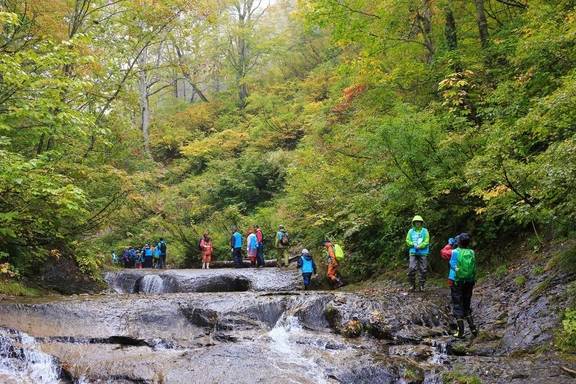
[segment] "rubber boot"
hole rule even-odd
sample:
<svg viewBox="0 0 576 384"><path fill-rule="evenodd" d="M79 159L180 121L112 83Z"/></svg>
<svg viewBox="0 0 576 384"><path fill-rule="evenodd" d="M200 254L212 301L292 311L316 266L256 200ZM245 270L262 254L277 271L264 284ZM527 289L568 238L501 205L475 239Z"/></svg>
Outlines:
<svg viewBox="0 0 576 384"><path fill-rule="evenodd" d="M466 319L468 323L469 327L473 337L477 337L479 332L478 333L478 329L475 325L473 319L471 315L468 315Z"/></svg>
<svg viewBox="0 0 576 384"><path fill-rule="evenodd" d="M409 277L410 291L412 292L416 291L416 284L415 279Z"/></svg>
<svg viewBox="0 0 576 384"><path fill-rule="evenodd" d="M464 338L464 320L462 319L458 319L457 322L457 331L454 335L454 337L459 338Z"/></svg>
<svg viewBox="0 0 576 384"><path fill-rule="evenodd" d="M340 278L336 277L335 282L334 288L337 289L343 286L344 286L344 284Z"/></svg>

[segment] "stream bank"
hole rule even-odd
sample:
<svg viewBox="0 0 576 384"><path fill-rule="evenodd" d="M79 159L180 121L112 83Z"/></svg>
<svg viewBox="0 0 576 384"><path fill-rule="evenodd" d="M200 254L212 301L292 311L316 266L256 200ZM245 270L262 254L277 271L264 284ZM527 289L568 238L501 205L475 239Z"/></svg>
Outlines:
<svg viewBox="0 0 576 384"><path fill-rule="evenodd" d="M102 294L53 298L4 300L0 305L0 381L10 383L339 383L441 384L449 371L462 377L477 377L484 383L571 383L575 381L562 367L575 368L574 364L557 355L550 347L564 297L563 284L570 276L558 275L542 292L542 283L547 276L531 276L526 269L527 281L522 287L513 284L514 275L500 280L488 279L477 288L474 309L482 332L476 340L455 341L449 334L451 323L447 289L435 288L412 294L393 284L357 292L319 291L300 292L300 276L296 271L269 268L261 270L127 270L107 274L109 292Z"/></svg>

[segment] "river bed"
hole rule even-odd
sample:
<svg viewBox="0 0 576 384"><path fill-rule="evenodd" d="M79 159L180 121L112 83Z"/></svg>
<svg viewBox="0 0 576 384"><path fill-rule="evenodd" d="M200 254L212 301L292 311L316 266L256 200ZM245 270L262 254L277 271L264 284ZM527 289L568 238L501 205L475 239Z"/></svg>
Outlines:
<svg viewBox="0 0 576 384"><path fill-rule="evenodd" d="M466 357L454 353L453 339L448 335L450 321L445 290L431 291L425 294L410 294L397 287L371 294L329 291L300 291L300 277L296 271L268 268L261 270L225 270L121 271L106 275L110 288L106 294L47 298L41 300L7 301L0 304L0 383L234 383L341 383L440 384L446 371L481 363L483 356L466 363ZM559 376L558 383L570 382ZM492 382L503 382L494 377Z"/></svg>

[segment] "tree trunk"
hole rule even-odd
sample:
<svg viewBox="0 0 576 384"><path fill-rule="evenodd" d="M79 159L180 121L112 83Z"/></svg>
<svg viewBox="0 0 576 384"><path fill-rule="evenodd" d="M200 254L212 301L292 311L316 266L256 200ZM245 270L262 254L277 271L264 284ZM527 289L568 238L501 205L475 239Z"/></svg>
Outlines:
<svg viewBox="0 0 576 384"><path fill-rule="evenodd" d="M235 264L234 265L234 261L224 260L216 260L210 263L210 268L234 268ZM265 260L265 267L273 267L277 266L277 264L276 260ZM243 259L243 266L246 267L250 267L251 265L249 259Z"/></svg>
<svg viewBox="0 0 576 384"><path fill-rule="evenodd" d="M482 48L486 48L489 43L489 36L488 25L484 5L484 0L473 0L476 8L476 18L479 31L480 39Z"/></svg>
<svg viewBox="0 0 576 384"><path fill-rule="evenodd" d="M44 147L45 133L42 133L40 137L39 141L36 148L36 154L39 155L42 153Z"/></svg>
<svg viewBox="0 0 576 384"><path fill-rule="evenodd" d="M241 36L237 37L238 55L237 81L239 89L238 91L239 99L239 106L243 109L246 105L246 100L248 96L248 89L246 83L245 83L247 71L247 44L245 39ZM240 15L239 22L241 28L245 28L244 23L245 25L244 15Z"/></svg>
<svg viewBox="0 0 576 384"><path fill-rule="evenodd" d="M445 17L446 21L445 28L445 34L448 50L452 51L456 50L458 45L457 40L457 33L456 22L451 8L447 7L445 9Z"/></svg>
<svg viewBox="0 0 576 384"><path fill-rule="evenodd" d="M141 128L143 139L145 152L148 157L152 158L150 150L149 141L150 113L150 106L148 89L149 85L147 72L145 68L147 60L147 47L140 59L141 67L139 73L138 87L139 89L139 96L141 115Z"/></svg>
<svg viewBox="0 0 576 384"><path fill-rule="evenodd" d="M427 50L426 57L426 62L431 63L435 54L435 48L432 33L432 15L431 0L423 0L422 5L423 5L422 12L418 14L420 30L423 36L424 40L424 44Z"/></svg>

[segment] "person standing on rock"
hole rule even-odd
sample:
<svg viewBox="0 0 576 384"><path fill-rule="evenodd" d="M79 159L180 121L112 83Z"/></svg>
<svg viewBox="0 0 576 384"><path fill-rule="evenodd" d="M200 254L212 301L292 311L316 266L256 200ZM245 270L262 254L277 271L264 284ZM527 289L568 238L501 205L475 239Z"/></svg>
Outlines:
<svg viewBox="0 0 576 384"><path fill-rule="evenodd" d="M144 252L144 259L143 268L152 268L153 264L154 247L152 245L152 247L148 244L147 243Z"/></svg>
<svg viewBox="0 0 576 384"><path fill-rule="evenodd" d="M256 267L257 254L258 248L258 242L257 237L253 228L250 228L248 233L246 244L247 242L247 254L250 261L252 267Z"/></svg>
<svg viewBox="0 0 576 384"><path fill-rule="evenodd" d="M454 336L458 338L464 338L464 319L466 319L473 337L478 336L478 330L474 323L471 310L471 301L476 278L476 265L475 252L469 248L471 237L466 233L461 233L456 239L459 246L451 252L450 265L449 280L453 282L451 286L451 293L453 312L457 322L457 331Z"/></svg>
<svg viewBox="0 0 576 384"><path fill-rule="evenodd" d="M416 272L419 271L419 289L421 292L424 288L426 278L427 266L427 257L429 253L429 246L430 238L428 230L424 226L424 221L422 217L418 215L415 215L412 221L412 227L408 232L406 238L406 242L409 249L409 267L408 278L412 292L416 290Z"/></svg>
<svg viewBox="0 0 576 384"><path fill-rule="evenodd" d="M256 225L255 228L256 228L257 248L257 267L263 267L265 266L264 255L264 237L261 229L260 226Z"/></svg>
<svg viewBox="0 0 576 384"><path fill-rule="evenodd" d="M230 239L231 250L235 268L239 268L243 267L242 256L242 247L243 241L242 236L238 230L238 229L235 225L232 230L233 231L232 235Z"/></svg>
<svg viewBox="0 0 576 384"><path fill-rule="evenodd" d="M202 269L210 269L210 265L213 251L213 246L211 238L209 236L208 232L204 232L202 239L200 241L200 248L202 252Z"/></svg>
<svg viewBox="0 0 576 384"><path fill-rule="evenodd" d="M162 238L160 238L159 245L158 247L160 251L160 255L158 268L161 269L167 268L166 267L167 247L165 240Z"/></svg>
<svg viewBox="0 0 576 384"><path fill-rule="evenodd" d="M159 268L160 258L160 254L159 243L156 243L154 247L153 245L153 268Z"/></svg>
<svg viewBox="0 0 576 384"><path fill-rule="evenodd" d="M307 249L303 249L300 257L298 260L298 267L301 271L303 277L304 289L307 290L311 282L312 275L317 273L317 268L315 263L312 257Z"/></svg>
<svg viewBox="0 0 576 384"><path fill-rule="evenodd" d="M325 249L325 253L327 257L327 261L328 265L327 270L327 277L334 288L341 288L344 284L338 275L339 263L336 254L334 246L330 240L325 240L324 243Z"/></svg>
<svg viewBox="0 0 576 384"><path fill-rule="evenodd" d="M289 256L288 252L289 240L288 234L283 225L279 225L279 229L276 234L275 241L275 246L277 250L277 266L283 266L288 267L289 263Z"/></svg>

